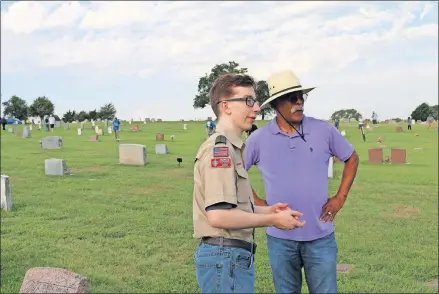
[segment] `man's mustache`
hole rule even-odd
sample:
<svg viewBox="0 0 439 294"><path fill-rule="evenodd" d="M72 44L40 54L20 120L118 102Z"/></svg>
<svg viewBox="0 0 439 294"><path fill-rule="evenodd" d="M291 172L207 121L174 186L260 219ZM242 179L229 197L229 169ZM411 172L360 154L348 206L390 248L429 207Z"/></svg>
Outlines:
<svg viewBox="0 0 439 294"><path fill-rule="evenodd" d="M299 106L295 106L291 109L291 113L294 113L298 111L302 111L302 113L304 109L303 106L297 105Z"/></svg>

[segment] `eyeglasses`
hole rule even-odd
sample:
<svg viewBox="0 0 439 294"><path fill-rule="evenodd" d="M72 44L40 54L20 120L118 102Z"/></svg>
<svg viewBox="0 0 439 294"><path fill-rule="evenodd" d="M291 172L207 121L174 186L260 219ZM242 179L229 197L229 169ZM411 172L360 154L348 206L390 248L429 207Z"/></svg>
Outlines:
<svg viewBox="0 0 439 294"><path fill-rule="evenodd" d="M241 101L245 101L247 106L252 107L256 104L259 105L259 104L254 98L248 97L244 97L242 98L233 98L225 100L222 100L217 103L218 104L222 102L226 102Z"/></svg>
<svg viewBox="0 0 439 294"><path fill-rule="evenodd" d="M304 103L307 100L308 94L304 94L300 92L294 92L292 93L286 97L285 96L285 100L289 101L293 104L297 104L297 103L299 99L303 101Z"/></svg>

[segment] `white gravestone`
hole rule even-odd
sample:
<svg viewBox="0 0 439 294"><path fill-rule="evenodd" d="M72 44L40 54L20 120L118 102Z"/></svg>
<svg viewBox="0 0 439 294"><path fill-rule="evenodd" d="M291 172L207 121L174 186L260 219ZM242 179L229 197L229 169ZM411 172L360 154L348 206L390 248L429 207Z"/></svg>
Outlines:
<svg viewBox="0 0 439 294"><path fill-rule="evenodd" d="M57 149L62 147L62 137L56 136L50 136L43 138L40 142L41 148L46 149Z"/></svg>
<svg viewBox="0 0 439 294"><path fill-rule="evenodd" d="M32 129L32 125L29 125L29 128L32 132L33 127Z"/></svg>
<svg viewBox="0 0 439 294"><path fill-rule="evenodd" d="M98 134L99 128L98 126L95 126L95 133Z"/></svg>
<svg viewBox="0 0 439 294"><path fill-rule="evenodd" d="M167 154L168 152L167 145L165 144L156 144L155 147L155 153L158 154Z"/></svg>
<svg viewBox="0 0 439 294"><path fill-rule="evenodd" d="M62 127L61 126L61 121L56 121L55 123L55 127L58 128Z"/></svg>
<svg viewBox="0 0 439 294"><path fill-rule="evenodd" d="M83 129L79 128L77 130L78 135L81 136L82 134L82 130Z"/></svg>
<svg viewBox="0 0 439 294"><path fill-rule="evenodd" d="M112 134L112 128L110 127L108 127L108 134Z"/></svg>
<svg viewBox="0 0 439 294"><path fill-rule="evenodd" d="M30 126L25 126L27 125L23 126L23 129L22 138L31 138Z"/></svg>
<svg viewBox="0 0 439 294"><path fill-rule="evenodd" d="M8 128L8 132L10 133L14 133L14 128Z"/></svg>
<svg viewBox="0 0 439 294"><path fill-rule="evenodd" d="M329 160L328 171L328 178L333 178L334 174L334 158L332 157L331 156Z"/></svg>
<svg viewBox="0 0 439 294"><path fill-rule="evenodd" d="M11 191L10 185L9 176L5 175L1 175L1 209L4 210L12 210L12 206Z"/></svg>
<svg viewBox="0 0 439 294"><path fill-rule="evenodd" d="M344 129L342 132L341 130L341 134L344 138L346 136L346 132Z"/></svg>
<svg viewBox="0 0 439 294"><path fill-rule="evenodd" d="M92 126L94 127L95 126L95 122L93 120L92 122Z"/></svg>
<svg viewBox="0 0 439 294"><path fill-rule="evenodd" d="M187 130L187 124L184 124L183 126L184 130Z"/></svg>
<svg viewBox="0 0 439 294"><path fill-rule="evenodd" d="M70 130L69 123L68 122L64 124L64 129L68 130L69 128Z"/></svg>
<svg viewBox="0 0 439 294"><path fill-rule="evenodd" d="M146 150L146 146L145 145L137 144L120 144L119 147L119 163L123 164L136 165L143 165L143 166L147 164Z"/></svg>
<svg viewBox="0 0 439 294"><path fill-rule="evenodd" d="M48 175L55 175L60 176L67 175L71 174L67 167L65 160L61 159L52 158L50 159L46 159L45 162L45 174Z"/></svg>

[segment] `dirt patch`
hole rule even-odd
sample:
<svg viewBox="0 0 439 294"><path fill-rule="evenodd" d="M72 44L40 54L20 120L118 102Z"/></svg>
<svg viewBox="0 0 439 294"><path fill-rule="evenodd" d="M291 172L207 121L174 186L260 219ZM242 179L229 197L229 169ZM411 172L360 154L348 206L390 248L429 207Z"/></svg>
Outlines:
<svg viewBox="0 0 439 294"><path fill-rule="evenodd" d="M435 279L427 283L427 286L433 288L438 289L439 284L438 279Z"/></svg>
<svg viewBox="0 0 439 294"><path fill-rule="evenodd" d="M76 173L92 171L103 171L108 170L108 167L106 166L88 166L90 167L77 168L73 168L69 170L73 173Z"/></svg>
<svg viewBox="0 0 439 294"><path fill-rule="evenodd" d="M404 206L400 206L395 208L395 215L399 217L411 217L417 215L419 212L419 210L415 208Z"/></svg>
<svg viewBox="0 0 439 294"><path fill-rule="evenodd" d="M337 264L337 272L342 273L348 273L353 270L354 266L353 264Z"/></svg>
<svg viewBox="0 0 439 294"><path fill-rule="evenodd" d="M23 178L11 177L9 178L11 183L15 183L22 182L25 180Z"/></svg>

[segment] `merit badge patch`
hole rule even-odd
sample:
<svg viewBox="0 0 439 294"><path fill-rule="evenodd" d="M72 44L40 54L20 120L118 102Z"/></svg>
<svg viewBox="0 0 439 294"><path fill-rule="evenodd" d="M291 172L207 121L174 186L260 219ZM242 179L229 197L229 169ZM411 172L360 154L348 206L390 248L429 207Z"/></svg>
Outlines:
<svg viewBox="0 0 439 294"><path fill-rule="evenodd" d="M228 147L214 147L213 152L213 156L216 157L227 157L229 156L229 152Z"/></svg>
<svg viewBox="0 0 439 294"><path fill-rule="evenodd" d="M214 168L229 168L233 165L232 164L231 158L215 158L211 159L211 167Z"/></svg>

